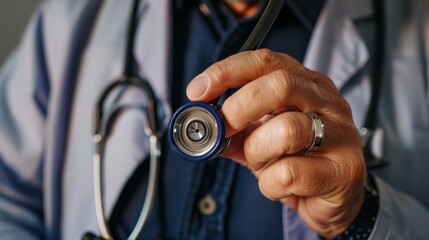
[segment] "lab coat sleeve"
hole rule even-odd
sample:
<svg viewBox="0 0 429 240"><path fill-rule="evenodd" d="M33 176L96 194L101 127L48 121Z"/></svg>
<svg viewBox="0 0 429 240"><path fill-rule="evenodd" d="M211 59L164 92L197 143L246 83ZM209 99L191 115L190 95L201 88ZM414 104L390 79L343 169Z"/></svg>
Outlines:
<svg viewBox="0 0 429 240"><path fill-rule="evenodd" d="M35 14L26 30L22 41L0 70L0 233L1 239L43 239L44 226L43 221L43 196L42 192L43 180L43 156L45 124L47 117L47 107L49 95L49 83L44 52L43 21L43 9L42 5Z"/></svg>
<svg viewBox="0 0 429 240"><path fill-rule="evenodd" d="M370 239L376 240L381 239L429 239L429 229L427 225L429 221L429 211L414 199L409 196L394 189L386 183L381 178L376 178L377 187L379 191L380 199L379 198L380 207L376 222L372 233ZM426 191L423 188L422 191Z"/></svg>

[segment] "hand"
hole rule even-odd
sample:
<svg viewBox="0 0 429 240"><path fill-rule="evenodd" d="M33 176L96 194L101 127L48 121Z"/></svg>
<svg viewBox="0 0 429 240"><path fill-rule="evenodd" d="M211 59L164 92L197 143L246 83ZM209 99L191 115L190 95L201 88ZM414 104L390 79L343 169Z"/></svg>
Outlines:
<svg viewBox="0 0 429 240"><path fill-rule="evenodd" d="M278 200L292 208L297 210L304 221L321 236L331 238L341 234L352 222L360 210L364 197L364 184L366 177L366 171L359 134L353 122L350 108L347 102L339 93L332 81L324 75L305 68L298 62L287 55L264 49L237 54L216 63L192 80L187 89L187 96L194 101L211 101L230 88L242 87L225 101L221 110L226 126L226 136L232 136L231 146L222 154L251 169L258 179L261 192L269 199ZM321 147L310 155L305 154L313 139L312 122L305 112L312 112L319 115L325 126L325 135Z"/></svg>

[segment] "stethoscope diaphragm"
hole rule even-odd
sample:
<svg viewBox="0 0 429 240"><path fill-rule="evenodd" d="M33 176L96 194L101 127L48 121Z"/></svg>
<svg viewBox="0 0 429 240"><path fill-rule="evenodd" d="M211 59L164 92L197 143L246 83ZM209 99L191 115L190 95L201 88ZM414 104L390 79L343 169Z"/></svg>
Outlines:
<svg viewBox="0 0 429 240"><path fill-rule="evenodd" d="M199 162L211 159L216 157L224 151L228 146L230 142L230 138L224 138L225 134L225 128L222 117L218 111L219 108L208 103L202 102L193 102L184 105L176 111L171 120L168 131L168 137L169 143L172 148L182 159L194 162Z"/></svg>

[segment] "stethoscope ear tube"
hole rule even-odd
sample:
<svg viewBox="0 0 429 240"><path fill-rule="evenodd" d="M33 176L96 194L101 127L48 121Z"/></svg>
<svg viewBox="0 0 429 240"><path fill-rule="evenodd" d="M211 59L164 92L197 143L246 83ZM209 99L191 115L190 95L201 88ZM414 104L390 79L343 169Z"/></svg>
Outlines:
<svg viewBox="0 0 429 240"><path fill-rule="evenodd" d="M225 126L221 115L219 112L219 107L203 102L192 102L184 105L175 112L170 122L168 130L168 141L173 151L183 159L193 162L199 162L208 160L216 157L226 149L230 142L231 138L225 138Z"/></svg>

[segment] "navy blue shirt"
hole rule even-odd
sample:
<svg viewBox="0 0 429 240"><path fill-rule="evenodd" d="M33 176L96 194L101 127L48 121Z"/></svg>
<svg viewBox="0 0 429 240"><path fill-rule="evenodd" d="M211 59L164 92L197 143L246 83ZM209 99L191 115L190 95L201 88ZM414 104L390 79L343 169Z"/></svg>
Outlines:
<svg viewBox="0 0 429 240"><path fill-rule="evenodd" d="M283 239L282 204L267 199L260 193L257 181L250 171L227 159L219 159L197 164L180 160L164 143L158 194L152 215L142 237L144 239ZM261 11L249 19L237 19L229 9L219 1L211 0L189 1L176 1L173 20L174 32L173 37L172 88L173 109L186 102L185 89L190 80L216 61L238 52L260 17ZM287 53L302 62L313 27L324 0L299 1L289 0L283 7L278 18L261 46L277 51ZM139 210L144 198L146 181L143 177L147 168L146 161L137 170L124 189L111 216L110 224L117 239L124 239L131 231L138 217ZM200 4L207 6L209 10L204 13L200 11ZM209 211L201 210L209 198Z"/></svg>

